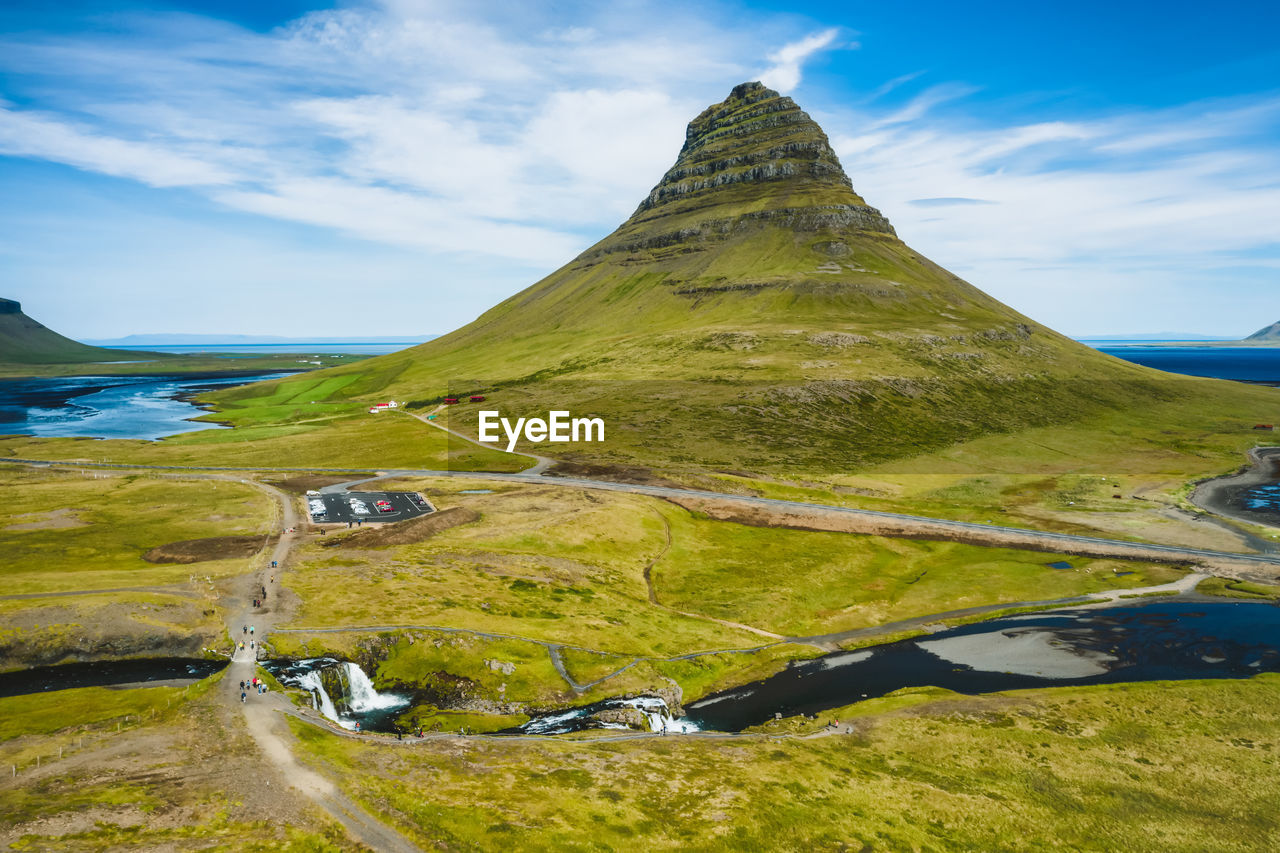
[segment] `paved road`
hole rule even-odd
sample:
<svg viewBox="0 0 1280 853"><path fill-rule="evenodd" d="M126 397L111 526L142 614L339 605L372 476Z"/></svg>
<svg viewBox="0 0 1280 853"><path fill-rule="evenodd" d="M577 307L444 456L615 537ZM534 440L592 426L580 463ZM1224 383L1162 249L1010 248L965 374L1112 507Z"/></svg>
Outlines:
<svg viewBox="0 0 1280 853"><path fill-rule="evenodd" d="M285 472L376 474L361 482L396 477L449 477L547 485L638 494L677 499L695 498L793 512L831 514L887 523L888 528L908 523L917 535L962 536L965 542L1028 549L1124 559L1190 563L1219 567L1224 563L1261 569L1272 575L1280 574L1280 556L1236 553L1119 540L848 507L664 486L621 483L590 479L547 476L528 471L517 473L494 473L421 469L388 469L371 473L369 469L291 468L251 468L200 466L166 466L43 460L2 457L1 462L80 468L212 472L246 472L267 470ZM896 535L911 536L905 532Z"/></svg>

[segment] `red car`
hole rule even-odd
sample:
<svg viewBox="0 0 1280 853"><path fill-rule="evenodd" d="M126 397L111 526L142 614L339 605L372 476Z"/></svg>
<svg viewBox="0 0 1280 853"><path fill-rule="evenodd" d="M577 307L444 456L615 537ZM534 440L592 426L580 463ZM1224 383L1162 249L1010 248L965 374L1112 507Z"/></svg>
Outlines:
<svg viewBox="0 0 1280 853"><path fill-rule="evenodd" d="M387 513L394 511L392 506L387 500L379 500L374 503L379 512Z"/></svg>

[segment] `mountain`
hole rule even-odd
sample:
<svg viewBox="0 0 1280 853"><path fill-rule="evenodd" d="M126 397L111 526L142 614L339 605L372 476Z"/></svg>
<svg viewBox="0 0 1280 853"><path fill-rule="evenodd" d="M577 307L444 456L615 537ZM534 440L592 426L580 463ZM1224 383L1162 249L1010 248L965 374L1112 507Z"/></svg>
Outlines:
<svg viewBox="0 0 1280 853"><path fill-rule="evenodd" d="M1209 342L1235 340L1235 338L1194 333L1168 332L1159 333L1143 333L1075 336L1075 340L1083 342L1144 341L1167 342Z"/></svg>
<svg viewBox="0 0 1280 853"><path fill-rule="evenodd" d="M1280 341L1280 322L1276 322L1260 330L1249 336L1244 340L1276 341Z"/></svg>
<svg viewBox="0 0 1280 853"><path fill-rule="evenodd" d="M581 461L756 472L847 470L992 434L1075 421L1091 413L1111 412L1175 395L1164 374L1117 360L1038 324L925 258L905 244L885 217L857 194L822 129L792 101L758 83L745 83L691 121L675 164L618 229L555 272L448 335L411 349L311 376L333 376L328 399L374 399L390 395L424 408L446 395L483 391L504 414L530 415L554 409L602 416L611 426L607 446L573 445L567 454ZM227 405L247 405L271 386L228 392ZM475 414L453 409L454 423L475 433ZM542 444L539 451L565 454L565 446Z"/></svg>
<svg viewBox="0 0 1280 853"><path fill-rule="evenodd" d="M342 337L291 337L266 335L218 334L159 333L155 334L134 334L114 339L92 339L85 342L97 346L196 346L207 345L222 348L239 345L274 346L328 344L344 344L421 343L434 339L436 335L372 336L357 335Z"/></svg>
<svg viewBox="0 0 1280 853"><path fill-rule="evenodd" d="M19 364L55 364L120 361L143 355L150 359L157 358L157 354L104 349L80 343L54 332L23 313L19 302L0 298L0 363Z"/></svg>

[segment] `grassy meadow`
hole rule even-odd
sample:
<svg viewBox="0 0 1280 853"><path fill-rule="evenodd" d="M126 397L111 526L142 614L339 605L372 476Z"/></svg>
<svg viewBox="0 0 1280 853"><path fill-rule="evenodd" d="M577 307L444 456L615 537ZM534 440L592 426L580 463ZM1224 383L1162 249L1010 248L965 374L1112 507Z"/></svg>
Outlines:
<svg viewBox="0 0 1280 853"><path fill-rule="evenodd" d="M1055 555L913 540L753 527L711 519L654 498L532 485L494 484L493 494L461 494L461 484L438 480L406 480L398 485L425 491L438 506L465 506L479 513L480 521L446 530L418 543L383 548L341 547L344 531L304 548L282 579L302 600L292 621L270 639L275 653L304 656L333 653L361 661L382 687L422 688L439 704L475 700L529 704L538 708L678 684L686 700L768 674L794 659L819 653L819 649L726 624L737 623L775 634L800 637L866 628L956 609L1055 598L1164 583L1182 575L1168 567L1069 557L1073 570L1047 569ZM583 685L630 668L575 697L540 644L559 644L561 660L573 679ZM501 674L488 666L491 659L516 665L514 674ZM513 638L431 632L433 626ZM658 605L651 603L644 573L648 566Z"/></svg>
<svg viewBox="0 0 1280 853"><path fill-rule="evenodd" d="M223 634L216 584L222 579L246 572L253 557L215 558L191 564L149 562L143 558L151 549L178 541L230 536L265 537L276 530L278 510L273 500L257 488L237 482L177 479L116 473L60 471L0 465L0 486L12 499L0 509L0 572L4 593L0 598L0 668L14 668L88 657L125 657L168 653L200 655L200 649ZM188 583L193 574L203 579L194 587Z"/></svg>
<svg viewBox="0 0 1280 853"><path fill-rule="evenodd" d="M406 748L371 746L293 722L299 747L363 803L423 845L454 849L597 850L1017 850L1040 849L1179 851L1270 849L1280 842L1280 791L1271 783L1280 757L1280 677L1265 675L1242 681L1170 682L1028 691L971 698L925 688L874 700L835 714L855 732L805 739L774 734L726 738L689 737L496 741L475 738L428 741Z"/></svg>

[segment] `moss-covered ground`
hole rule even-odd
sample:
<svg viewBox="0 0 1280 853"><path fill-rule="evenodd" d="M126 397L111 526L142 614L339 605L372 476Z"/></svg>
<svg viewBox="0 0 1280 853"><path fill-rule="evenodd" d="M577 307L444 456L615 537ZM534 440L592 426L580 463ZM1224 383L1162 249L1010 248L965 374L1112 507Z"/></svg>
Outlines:
<svg viewBox="0 0 1280 853"><path fill-rule="evenodd" d="M345 530L303 548L282 579L302 599L287 632L272 635L273 653L294 656L333 654L365 662L376 683L387 689L421 688L436 707L479 702L517 703L516 707L549 708L634 691L680 687L686 700L770 674L792 660L820 653L814 645L791 643L730 625L735 623L786 636L803 637L870 628L958 609L1045 600L1166 583L1183 574L1169 567L892 538L755 527L715 520L653 498L534 485L495 484L491 494L464 494L474 484L432 479L400 481L398 485L428 492L438 506L465 506L479 513L479 521L439 533L419 543L384 548L342 547ZM579 685L603 681L578 694L554 668L547 645L555 645L565 670ZM1066 571L1047 567L1059 558L1074 566ZM646 568L658 603L650 601Z"/></svg>
<svg viewBox="0 0 1280 853"><path fill-rule="evenodd" d="M582 741L453 739L398 749L363 745L299 723L294 726L300 748L345 783L350 793L424 845L455 849L596 850L1095 850L1180 851L1272 849L1280 840L1280 790L1272 783L1280 757L1280 677L1267 675L1244 681L1169 682L1033 691L971 699L929 689L874 700L837 714L855 732L805 739L761 735L723 739L677 737Z"/></svg>

